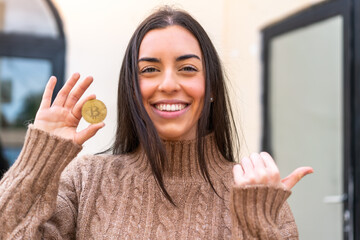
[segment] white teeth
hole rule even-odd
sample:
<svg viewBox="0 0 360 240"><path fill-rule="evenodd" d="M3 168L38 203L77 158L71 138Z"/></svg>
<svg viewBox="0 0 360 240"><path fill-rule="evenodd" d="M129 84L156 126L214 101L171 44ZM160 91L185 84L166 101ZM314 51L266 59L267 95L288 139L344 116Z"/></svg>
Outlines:
<svg viewBox="0 0 360 240"><path fill-rule="evenodd" d="M162 111L166 111L171 112L183 110L186 106L186 104L156 104L155 106L158 110Z"/></svg>

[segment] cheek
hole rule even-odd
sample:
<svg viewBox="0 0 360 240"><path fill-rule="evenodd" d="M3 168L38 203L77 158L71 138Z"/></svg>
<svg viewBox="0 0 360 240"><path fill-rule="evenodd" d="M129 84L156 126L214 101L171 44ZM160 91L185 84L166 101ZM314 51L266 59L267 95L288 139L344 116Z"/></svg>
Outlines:
<svg viewBox="0 0 360 240"><path fill-rule="evenodd" d="M149 103L149 100L152 96L155 90L154 86L153 85L150 81L143 80L139 80L139 84L141 96L142 96L142 102L145 109L148 115L151 116L151 106L147 103Z"/></svg>
<svg viewBox="0 0 360 240"><path fill-rule="evenodd" d="M142 96L143 101L144 103L147 102L148 98L150 98L154 90L154 88L150 82L145 80L139 80L140 91Z"/></svg>
<svg viewBox="0 0 360 240"><path fill-rule="evenodd" d="M204 80L200 80L198 81L194 81L188 84L186 88L187 90L187 94L191 96L194 100L195 103L200 105L202 107L203 105L205 93L205 82Z"/></svg>

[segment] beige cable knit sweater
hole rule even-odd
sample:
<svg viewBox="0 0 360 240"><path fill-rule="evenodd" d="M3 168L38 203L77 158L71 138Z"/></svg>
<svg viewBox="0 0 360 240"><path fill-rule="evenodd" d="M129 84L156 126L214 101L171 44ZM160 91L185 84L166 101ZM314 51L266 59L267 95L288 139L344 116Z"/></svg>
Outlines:
<svg viewBox="0 0 360 240"><path fill-rule="evenodd" d="M151 239L284 239L298 239L297 229L291 212L286 201L291 192L264 186L251 186L237 189L232 186L232 164L224 160L215 145L214 136L210 134L206 138L206 155L209 165L209 170L214 186L221 198L216 195L209 185L201 176L199 168L195 161L196 153L196 141L165 142L169 160L169 170L165 175L166 187L178 207L173 206L164 198L156 184L145 156L141 150L129 155L102 155L81 157L73 160L82 148L70 141L53 136L30 126L26 137L24 146L19 158L7 173L0 183L0 239Z"/></svg>

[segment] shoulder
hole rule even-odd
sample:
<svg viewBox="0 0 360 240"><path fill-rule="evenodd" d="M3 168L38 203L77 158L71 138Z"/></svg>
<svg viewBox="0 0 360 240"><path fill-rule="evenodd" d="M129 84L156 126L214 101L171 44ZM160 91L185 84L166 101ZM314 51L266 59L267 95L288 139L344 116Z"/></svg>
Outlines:
<svg viewBox="0 0 360 240"><path fill-rule="evenodd" d="M113 163L114 162L125 163L128 156L124 154L124 155L101 154L100 154L98 155L85 155L79 156L71 162L67 168L68 169L85 169L89 170L99 168L105 167L105 166Z"/></svg>
<svg viewBox="0 0 360 240"><path fill-rule="evenodd" d="M229 180L229 176L232 175L232 170L235 164L238 164L235 162L233 162L226 159L225 158L219 151L212 150L211 153L207 153L208 161L208 165L209 173L216 179L218 179L222 181L227 181Z"/></svg>
<svg viewBox="0 0 360 240"><path fill-rule="evenodd" d="M90 155L86 155L80 156L73 160L66 168L62 175L65 178L70 177L83 179L80 181L86 181L90 178L97 178L105 175L109 176L123 174L127 172L134 172L139 164L139 162L143 162L142 155L137 153L128 154L114 155L110 154Z"/></svg>
<svg viewBox="0 0 360 240"><path fill-rule="evenodd" d="M229 190L232 188L234 180L233 179L233 168L235 164L238 164L235 162L231 162L226 160L225 159L219 167L222 170L218 170L219 177L224 184L227 190Z"/></svg>

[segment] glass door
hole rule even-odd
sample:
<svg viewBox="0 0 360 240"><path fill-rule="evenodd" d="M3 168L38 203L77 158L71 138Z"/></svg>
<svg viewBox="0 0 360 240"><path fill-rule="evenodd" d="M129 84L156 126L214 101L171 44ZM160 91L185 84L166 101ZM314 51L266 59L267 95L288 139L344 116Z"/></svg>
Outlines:
<svg viewBox="0 0 360 240"><path fill-rule="evenodd" d="M333 240L346 239L353 239L352 185L350 157L350 90L350 56L349 51L351 47L349 38L350 18L350 1L345 1L338 0L319 4L264 29L264 125L263 147L272 154L278 165L281 174L284 178L295 169L301 166L313 166L314 174L306 177L293 188L293 192L288 201L291 207L299 229L300 239L316 240L321 239Z"/></svg>
<svg viewBox="0 0 360 240"><path fill-rule="evenodd" d="M270 46L271 55L270 62L270 96L269 103L272 152L281 172L284 177L299 166L313 166L315 173L303 179L293 190L293 194L289 201L296 219L302 239L320 239L337 240L342 238L343 160L343 79L342 56L343 52L342 35L342 18L337 16L324 21L299 30L282 35L273 39Z"/></svg>

